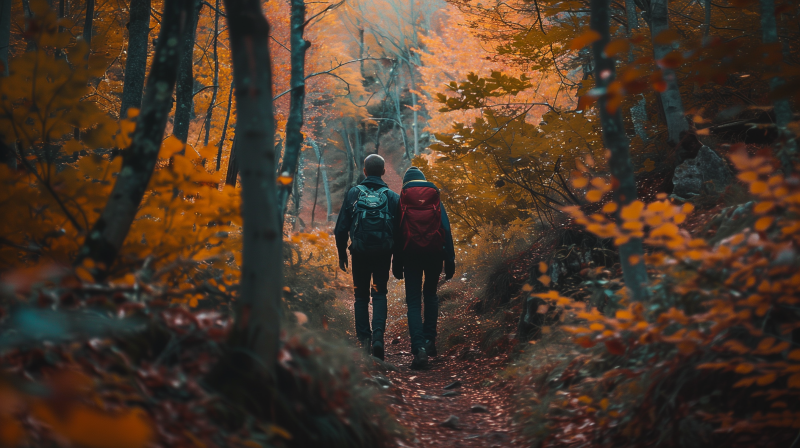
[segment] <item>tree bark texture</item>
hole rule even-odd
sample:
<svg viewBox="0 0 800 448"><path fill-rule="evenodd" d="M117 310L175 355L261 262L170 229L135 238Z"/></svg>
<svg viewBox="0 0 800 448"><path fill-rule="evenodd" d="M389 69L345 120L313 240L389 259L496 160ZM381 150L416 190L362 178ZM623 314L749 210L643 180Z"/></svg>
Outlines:
<svg viewBox="0 0 800 448"><path fill-rule="evenodd" d="M610 173L620 182L615 192L617 202L622 207L638 199L633 167L630 157L628 140L624 130L621 113L618 108L613 114L607 110L607 98L604 96L599 99L598 104L602 127L604 144L611 153L609 163ZM595 67L595 77L598 89L605 90L615 77L615 64L613 59L604 55L604 49L610 40L609 29L610 21L609 0L591 0L591 28L600 34L601 38L592 45ZM641 301L647 299L647 274L644 262L644 253L641 239L632 239L627 243L619 246L620 263L622 267L625 284L631 293L633 299ZM636 264L631 264L631 257L639 257Z"/></svg>
<svg viewBox="0 0 800 448"><path fill-rule="evenodd" d="M189 26L184 31L182 38L180 59L178 65L179 68L175 96L175 109L173 131L173 135L181 141L186 143L188 139L189 128L193 111L194 81L193 71L195 32L198 24L200 8L202 4L199 2L194 2L191 11L191 15L188 22ZM181 155L185 150L183 148Z"/></svg>
<svg viewBox="0 0 800 448"><path fill-rule="evenodd" d="M662 74L667 86L665 91L660 94L668 129L668 141L675 146L681 142L681 133L689 130L689 125L685 117L676 72L671 68L662 68ZM673 50L672 44L656 44L655 37L669 29L668 12L668 0L650 0L649 23L653 41L654 57L656 61L662 60L665 56Z"/></svg>
<svg viewBox="0 0 800 448"><path fill-rule="evenodd" d="M212 97L207 110L205 121L205 128L204 145L207 146L209 141L212 122L213 110L216 104L219 85L219 68L218 45L219 28L220 8L220 0L216 0L215 9L213 48L214 69L213 88ZM219 169L219 161L220 157L218 154L217 163L217 172Z"/></svg>
<svg viewBox="0 0 800 448"><path fill-rule="evenodd" d="M293 179L290 183L281 183L278 187L278 198L281 209L280 221L282 224L285 215L288 202L297 173L298 163L303 141L303 136L301 132L304 120L305 84L305 58L306 52L311 43L304 39L305 15L305 0L291 0L290 35L291 64L290 87L290 109L286 127L286 137L285 150L280 170L281 176Z"/></svg>
<svg viewBox="0 0 800 448"><path fill-rule="evenodd" d="M647 121L646 100L642 94L640 99L634 103L630 110L631 119L636 133L644 143L649 140L645 127ZM639 21L634 0L625 0L626 14L628 26L627 35L629 39L633 36L634 30L639 30ZM635 59L633 51L633 46L630 46L628 54L628 62L633 63Z"/></svg>
<svg viewBox="0 0 800 448"><path fill-rule="evenodd" d="M191 12L193 0L165 0L162 25L145 91L141 112L137 118L131 144L123 153L123 162L110 196L100 217L92 228L78 254L78 262L88 258L94 260L98 277L102 278L106 269L111 266L120 250L132 224L156 163L171 107L172 93L176 82L177 66L174 62L180 51L180 37L187 24L186 18Z"/></svg>
<svg viewBox="0 0 800 448"><path fill-rule="evenodd" d="M95 0L86 0L86 11L83 31L82 34L82 38L86 43L88 48L91 49L91 45L93 29L94 9L95 4ZM90 52L90 50L87 54L87 59Z"/></svg>
<svg viewBox="0 0 800 448"><path fill-rule="evenodd" d="M216 171L220 171L221 164L222 152L224 144L226 140L228 126L231 113L232 101L234 90L232 85L229 92L229 96L227 110L223 125L222 134L220 140L218 144L218 150L216 162ZM229 158L232 162L233 154L233 144L231 148L231 153ZM230 162L229 163L229 170L230 168ZM234 184L235 187L235 181Z"/></svg>
<svg viewBox="0 0 800 448"><path fill-rule="evenodd" d="M120 118L127 118L129 108L141 108L142 97L146 75L146 69L148 53L150 17L151 0L130 0L130 17L128 27L129 33L123 90L120 111Z"/></svg>
<svg viewBox="0 0 800 448"><path fill-rule="evenodd" d="M773 105L775 116L775 123L778 129L781 147L776 153L781 160L785 171L791 170L792 164L791 160L796 155L797 149L797 143L793 134L787 128L788 124L792 121L793 114L789 98L777 98L773 100ZM774 44L779 42L774 0L759 0L762 35L762 41L765 45ZM785 84L784 78L776 75L771 78L769 83L770 91L773 92ZM773 71L778 71L781 67L772 67Z"/></svg>
<svg viewBox="0 0 800 448"><path fill-rule="evenodd" d="M317 158L322 179L323 187L326 199L326 222L329 221L332 211L332 202L327 172L327 168L324 161L323 154L315 140L309 138L309 142L313 149Z"/></svg>
<svg viewBox="0 0 800 448"><path fill-rule="evenodd" d="M2 76L9 76L9 68L8 66L9 58L11 27L11 8L12 0L0 0L0 64L2 64Z"/></svg>
<svg viewBox="0 0 800 448"><path fill-rule="evenodd" d="M283 257L274 161L275 124L273 112L273 94L271 61L269 49L269 25L262 11L260 0L225 0L232 58L237 110L235 151L241 160L243 239L240 296L235 305L235 323L231 333L230 344L248 353L252 370L262 370L269 375L273 374L279 345Z"/></svg>

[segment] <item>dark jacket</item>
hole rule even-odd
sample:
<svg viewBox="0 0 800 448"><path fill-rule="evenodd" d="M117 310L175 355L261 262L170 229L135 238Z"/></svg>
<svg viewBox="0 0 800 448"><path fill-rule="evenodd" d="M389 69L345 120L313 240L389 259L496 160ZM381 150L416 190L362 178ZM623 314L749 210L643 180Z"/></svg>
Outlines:
<svg viewBox="0 0 800 448"><path fill-rule="evenodd" d="M339 258L341 260L347 258L347 253L349 237L349 233L352 222L354 206L358 199L359 193L358 187L353 187L345 194L341 210L340 210L334 232ZM368 176L360 184L374 190L389 186L378 176ZM388 207L389 211L399 211L399 195L390 190L385 194L387 194L389 202ZM399 213L395 213L394 220L394 235L399 234Z"/></svg>
<svg viewBox="0 0 800 448"><path fill-rule="evenodd" d="M452 276L455 268L455 253L450 222L443 203L441 205L441 222L444 233L444 245L442 253L442 258L445 264L445 272L448 276ZM394 255L392 266L394 275L399 278L399 274L403 272L404 262L413 260L413 254L404 254L402 248L406 245L401 231L395 232ZM434 184L425 180L412 180L404 183L403 189L418 187L429 187L439 190ZM399 201L397 215L400 216Z"/></svg>

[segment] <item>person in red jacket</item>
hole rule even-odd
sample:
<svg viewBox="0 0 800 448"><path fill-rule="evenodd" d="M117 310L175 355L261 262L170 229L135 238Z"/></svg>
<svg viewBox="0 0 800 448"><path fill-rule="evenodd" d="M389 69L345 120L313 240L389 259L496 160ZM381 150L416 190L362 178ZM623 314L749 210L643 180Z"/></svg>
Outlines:
<svg viewBox="0 0 800 448"><path fill-rule="evenodd" d="M444 264L445 280L450 280L455 274L455 253L449 220L440 199L439 189L432 183L427 181L423 173L416 167L410 167L404 175L399 207L400 225L399 231L395 233L394 256L392 267L393 275L398 279L405 279L408 326L411 339L411 351L414 356L411 369L423 369L428 367L428 356L437 356L436 344L438 313L438 301L437 290L440 277ZM424 320L422 314L422 302L424 298Z"/></svg>

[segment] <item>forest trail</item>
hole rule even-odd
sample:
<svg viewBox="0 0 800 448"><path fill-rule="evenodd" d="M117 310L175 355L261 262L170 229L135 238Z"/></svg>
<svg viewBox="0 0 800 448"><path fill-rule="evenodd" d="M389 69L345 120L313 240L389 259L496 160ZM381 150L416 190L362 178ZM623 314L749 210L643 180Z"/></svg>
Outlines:
<svg viewBox="0 0 800 448"><path fill-rule="evenodd" d="M384 374L393 384L388 390L390 406L397 419L411 432L412 446L421 448L436 447L520 447L527 446L512 425L513 407L511 387L503 382L498 375L503 365L491 359L479 359L475 361L458 360L456 355L440 353L438 357L432 357L429 370L420 371L409 368L412 359L407 335L398 342L387 346L386 361L397 367L398 371L389 371ZM454 416L459 420L452 426L442 425Z"/></svg>
<svg viewBox="0 0 800 448"><path fill-rule="evenodd" d="M445 352L443 343L439 342L439 356L431 357L429 370L411 370L410 341L407 324L403 282L392 278L389 283L389 309L387 325L385 361L397 370L370 371L377 383L382 385L392 413L409 432L408 444L400 443L401 447L429 448L462 447L496 447L511 448L528 446L512 423L514 408L512 385L500 376L508 361L508 356L486 357L473 347L461 347ZM352 310L353 299L348 292L340 296ZM459 422L452 427L442 424L454 415ZM444 314L440 319L440 326L448 317Z"/></svg>

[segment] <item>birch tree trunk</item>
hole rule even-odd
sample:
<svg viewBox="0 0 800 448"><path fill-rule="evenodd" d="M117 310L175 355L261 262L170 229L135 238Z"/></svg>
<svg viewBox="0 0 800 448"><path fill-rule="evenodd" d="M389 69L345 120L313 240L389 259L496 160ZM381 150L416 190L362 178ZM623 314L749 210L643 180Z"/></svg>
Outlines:
<svg viewBox="0 0 800 448"><path fill-rule="evenodd" d="M412 122L414 142L413 147L414 155L415 157L420 154L419 145L419 134L417 102L415 79L413 71L413 67L411 63L407 61L407 66L409 71L410 87L410 91L412 102Z"/></svg>
<svg viewBox="0 0 800 448"><path fill-rule="evenodd" d="M241 180L242 184L243 246L239 300L235 302L235 321L229 340L232 346L241 349L243 363L238 367L263 372L273 379L279 344L283 257L274 161L275 122L273 112L273 94L271 61L268 42L270 29L259 0L225 0L232 58L237 110L236 133L238 155L242 162Z"/></svg>
<svg viewBox="0 0 800 448"><path fill-rule="evenodd" d="M280 221L282 225L289 199L297 172L299 158L303 140L302 129L304 118L303 113L305 97L305 54L311 43L304 39L305 15L305 0L291 0L290 35L291 66L290 85L290 109L286 127L286 139L284 155L280 170L281 177L292 179L287 183L281 182L278 191L278 201L280 208Z"/></svg>
<svg viewBox="0 0 800 448"><path fill-rule="evenodd" d="M778 157L782 163L785 172L789 172L792 168L792 159L797 153L797 143L793 134L787 128L793 117L791 105L787 97L774 99L773 104L776 124L781 145L777 152ZM762 40L765 45L779 43L774 0L760 0ZM776 74L770 79L769 86L772 93L785 84L784 79ZM771 67L773 72L778 72L781 67Z"/></svg>
<svg viewBox="0 0 800 448"><path fill-rule="evenodd" d="M329 184L327 173L327 168L324 161L323 154L315 140L309 138L309 142L315 152L321 172L324 192L326 199L326 222L329 221L332 213L332 203Z"/></svg>
<svg viewBox="0 0 800 448"><path fill-rule="evenodd" d="M180 53L180 37L187 24L184 18L191 14L192 0L165 0L161 29L145 91L141 112L136 120L136 126L131 143L123 153L122 166L105 207L86 238L78 254L77 264L86 259L94 260L96 268L93 274L98 278L103 278L107 269L112 265L129 231L155 166L169 115L178 68L173 62Z"/></svg>
<svg viewBox="0 0 800 448"><path fill-rule="evenodd" d="M180 59L178 65L179 69L175 95L175 111L174 118L173 135L181 141L186 143L188 138L189 128L193 111L194 82L193 71L193 62L195 35L196 30L199 19L199 11L202 4L199 2L195 2L191 11L191 15L189 18L189 27L185 29L182 37L182 41ZM185 152L184 148L181 152L181 155Z"/></svg>
<svg viewBox="0 0 800 448"><path fill-rule="evenodd" d="M668 141L673 145L678 145L681 140L681 133L689 130L689 125L685 117L676 74L673 69L662 67L662 74L667 86L666 90L660 94L668 130ZM651 0L650 4L649 19L648 19L653 40L654 57L656 61L662 60L665 56L673 50L672 44L657 44L655 38L660 34L669 29L668 8L668 0Z"/></svg>
<svg viewBox="0 0 800 448"><path fill-rule="evenodd" d="M151 0L130 0L130 17L128 27L129 32L123 89L120 110L120 118L126 118L129 108L141 108L143 90L145 81L148 52L150 17Z"/></svg>
<svg viewBox="0 0 800 448"><path fill-rule="evenodd" d="M615 191L616 200L621 207L631 203L637 199L637 191L633 167L630 159L629 144L624 128L620 111L609 112L607 106L607 98L604 96L599 99L597 106L600 114L604 143L611 153L609 161L610 172L619 183ZM605 90L615 77L615 64L613 59L605 56L604 50L610 39L609 30L610 21L609 0L591 0L591 28L600 34L601 38L592 44L597 88ZM622 267L624 281L634 300L642 301L647 299L647 274L644 262L644 253L641 239L632 239L627 243L619 246L620 263ZM631 257L639 257L636 264L631 263Z"/></svg>

